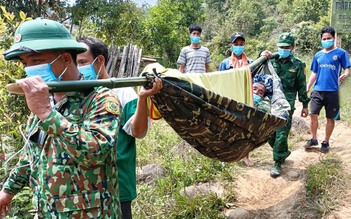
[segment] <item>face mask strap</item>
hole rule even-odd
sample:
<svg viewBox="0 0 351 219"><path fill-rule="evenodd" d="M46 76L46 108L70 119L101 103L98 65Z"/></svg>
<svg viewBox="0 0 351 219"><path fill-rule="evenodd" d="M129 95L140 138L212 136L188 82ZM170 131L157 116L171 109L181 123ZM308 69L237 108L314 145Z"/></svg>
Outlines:
<svg viewBox="0 0 351 219"><path fill-rule="evenodd" d="M96 75L96 79L98 79L102 68L102 67L101 65L98 71L98 73L95 73L95 69L94 72ZM96 61L98 57L97 56L91 64L93 65L95 61ZM94 66L93 67L94 69Z"/></svg>
<svg viewBox="0 0 351 219"><path fill-rule="evenodd" d="M96 75L96 79L98 79L102 68L102 66L100 66L98 73Z"/></svg>
<svg viewBox="0 0 351 219"><path fill-rule="evenodd" d="M52 62L49 63L52 64L60 58L62 54L58 55Z"/></svg>
<svg viewBox="0 0 351 219"><path fill-rule="evenodd" d="M98 58L99 57L96 57L91 64L94 64L95 62Z"/></svg>
<svg viewBox="0 0 351 219"><path fill-rule="evenodd" d="M63 79L62 78L62 77L67 70L67 67L66 67L63 72L59 75L60 76L56 78L59 80Z"/></svg>
<svg viewBox="0 0 351 219"><path fill-rule="evenodd" d="M53 74L53 71L52 73L55 78L59 80L61 80L61 79L63 75L67 70L67 67L66 67L61 74L57 77ZM50 65L51 65L60 58L62 54L58 55L51 63L50 61Z"/></svg>

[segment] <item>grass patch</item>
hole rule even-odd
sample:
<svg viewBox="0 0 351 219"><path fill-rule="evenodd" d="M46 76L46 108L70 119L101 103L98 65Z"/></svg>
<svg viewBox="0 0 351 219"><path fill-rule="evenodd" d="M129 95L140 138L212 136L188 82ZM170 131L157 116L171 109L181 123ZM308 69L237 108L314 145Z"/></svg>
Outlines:
<svg viewBox="0 0 351 219"><path fill-rule="evenodd" d="M321 215L325 215L334 210L338 207L339 201L338 201L347 187L347 182L350 177L346 173L343 167L342 161L333 155L331 155L322 159L318 164L312 165L307 168L307 175L306 190L308 199L312 202Z"/></svg>
<svg viewBox="0 0 351 219"><path fill-rule="evenodd" d="M171 187L166 191L159 193L161 188L166 188L164 182L169 181L163 179L162 182L158 182L156 186L139 185L139 192L141 193L135 201L133 201L133 217L138 218L172 218L176 219L191 218L226 218L220 213L225 209L226 205L225 200L213 194L210 194L206 196L199 196L192 198L180 195L180 190Z"/></svg>
<svg viewBox="0 0 351 219"><path fill-rule="evenodd" d="M145 138L138 141L138 153L137 160L138 166L154 163L160 164L165 170L164 176L151 185L147 185L142 183L138 184L138 198L132 203L133 214L135 218L223 218L222 212L226 205L223 198L212 195L197 197L192 199L180 195L180 191L186 187L200 183L211 182L215 181L228 182L234 181L237 175L242 169L240 163L227 163L205 157L196 150L181 139L165 121L161 120L153 124ZM235 198L232 190L224 200L233 201Z"/></svg>
<svg viewBox="0 0 351 219"><path fill-rule="evenodd" d="M351 121L351 98L350 94L351 88L351 79L349 78L341 85L340 90L340 96L341 114L341 119L346 121L350 123Z"/></svg>

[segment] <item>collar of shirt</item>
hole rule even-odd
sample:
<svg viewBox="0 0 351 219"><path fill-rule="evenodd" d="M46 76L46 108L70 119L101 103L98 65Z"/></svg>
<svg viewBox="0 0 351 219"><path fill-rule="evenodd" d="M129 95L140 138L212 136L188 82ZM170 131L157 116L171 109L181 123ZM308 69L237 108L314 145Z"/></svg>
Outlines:
<svg viewBox="0 0 351 219"><path fill-rule="evenodd" d="M284 59L279 57L278 60L283 63L288 62L286 61L291 61L289 62L294 63L295 59L294 55L292 54L287 58L289 59Z"/></svg>

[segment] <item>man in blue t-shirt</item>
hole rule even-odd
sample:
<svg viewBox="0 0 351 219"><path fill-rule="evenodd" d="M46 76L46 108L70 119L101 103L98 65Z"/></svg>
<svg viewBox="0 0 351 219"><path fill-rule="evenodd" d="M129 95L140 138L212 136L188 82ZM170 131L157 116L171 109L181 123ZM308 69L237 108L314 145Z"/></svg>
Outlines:
<svg viewBox="0 0 351 219"><path fill-rule="evenodd" d="M320 151L326 154L329 150L329 140L335 125L335 120L340 120L340 114L339 110L340 106L339 101L339 84L343 82L350 74L350 63L348 54L345 50L338 48L334 45L335 35L335 31L333 27L327 26L321 30L321 44L323 48L322 50L316 53L313 59L311 67L311 75L307 87L308 92L313 84L315 83L311 96L310 108L311 120L310 129L311 127L312 138L305 145L305 149L317 145L318 145L317 136L318 120L318 116L323 106L325 107L327 121L325 137L321 145ZM342 69L344 69L344 73L341 74Z"/></svg>

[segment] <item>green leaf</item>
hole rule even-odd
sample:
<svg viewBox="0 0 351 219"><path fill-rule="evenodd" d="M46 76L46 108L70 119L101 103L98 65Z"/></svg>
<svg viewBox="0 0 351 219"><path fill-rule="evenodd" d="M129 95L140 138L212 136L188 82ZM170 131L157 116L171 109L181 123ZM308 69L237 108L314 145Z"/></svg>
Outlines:
<svg viewBox="0 0 351 219"><path fill-rule="evenodd" d="M26 14L22 11L20 11L20 17L22 20L26 20Z"/></svg>

